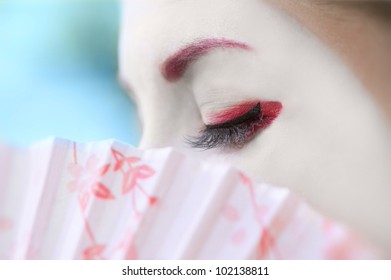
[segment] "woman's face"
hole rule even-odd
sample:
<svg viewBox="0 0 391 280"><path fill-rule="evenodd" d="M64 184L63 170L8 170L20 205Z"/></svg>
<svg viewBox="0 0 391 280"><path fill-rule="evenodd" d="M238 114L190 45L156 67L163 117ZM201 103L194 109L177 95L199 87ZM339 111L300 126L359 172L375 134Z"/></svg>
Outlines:
<svg viewBox="0 0 391 280"><path fill-rule="evenodd" d="M142 126L141 148L174 146L191 155L218 162L231 163L256 179L291 188L319 209L356 227L377 240L390 245L391 227L386 221L391 210L389 205L391 178L390 171L390 140L387 126L374 102L350 69L324 44L291 17L261 0L126 0L123 7L122 31L120 45L120 77L130 88L138 107ZM199 149L192 146L198 146L209 149Z"/></svg>

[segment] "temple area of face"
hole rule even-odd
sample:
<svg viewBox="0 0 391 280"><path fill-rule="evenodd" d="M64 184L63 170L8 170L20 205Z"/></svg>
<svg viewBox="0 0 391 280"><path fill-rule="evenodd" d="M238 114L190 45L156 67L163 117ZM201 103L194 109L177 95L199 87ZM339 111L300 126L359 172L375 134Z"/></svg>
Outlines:
<svg viewBox="0 0 391 280"><path fill-rule="evenodd" d="M174 82L182 77L189 65L200 57L217 48L222 49L240 49L248 51L252 49L247 44L235 41L222 38L219 39L213 38L198 41L190 44L181 49L165 60L161 67L161 72L163 76L166 80L170 82Z"/></svg>

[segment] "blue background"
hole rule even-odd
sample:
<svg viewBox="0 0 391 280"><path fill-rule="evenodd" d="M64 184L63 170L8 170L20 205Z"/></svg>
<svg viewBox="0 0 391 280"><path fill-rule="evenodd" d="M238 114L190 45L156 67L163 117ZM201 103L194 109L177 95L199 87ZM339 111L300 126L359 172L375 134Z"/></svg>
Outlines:
<svg viewBox="0 0 391 280"><path fill-rule="evenodd" d="M78 141L90 141L114 138L130 144L137 144L139 137L137 118L134 106L126 94L119 86L117 80L117 47L119 12L119 1L9 1L0 1L0 141L21 145L27 145L46 137L55 136Z"/></svg>

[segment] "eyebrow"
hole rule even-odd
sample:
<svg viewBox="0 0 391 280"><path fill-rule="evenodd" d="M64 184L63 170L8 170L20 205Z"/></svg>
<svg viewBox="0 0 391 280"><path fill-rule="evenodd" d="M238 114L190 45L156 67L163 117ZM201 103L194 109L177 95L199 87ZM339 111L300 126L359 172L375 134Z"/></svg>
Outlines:
<svg viewBox="0 0 391 280"><path fill-rule="evenodd" d="M219 39L212 38L208 39L204 39L190 44L181 49L169 57L165 60L161 67L161 72L163 76L166 80L170 82L174 82L183 76L185 72L189 65L200 57L217 48L228 49L240 49L250 51L251 47L244 43L226 39Z"/></svg>

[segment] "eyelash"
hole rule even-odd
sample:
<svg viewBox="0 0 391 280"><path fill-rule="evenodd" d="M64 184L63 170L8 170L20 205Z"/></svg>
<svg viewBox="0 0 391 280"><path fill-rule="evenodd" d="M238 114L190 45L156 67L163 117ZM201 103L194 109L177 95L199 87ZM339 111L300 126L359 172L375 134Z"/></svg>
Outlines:
<svg viewBox="0 0 391 280"><path fill-rule="evenodd" d="M201 135L199 136L187 138L188 144L192 147L206 150L220 147L225 148L241 148L252 139L258 127L262 126L263 120L263 116L260 104L260 102L249 111L241 116L233 120L220 124L212 125L208 125L201 131Z"/></svg>

